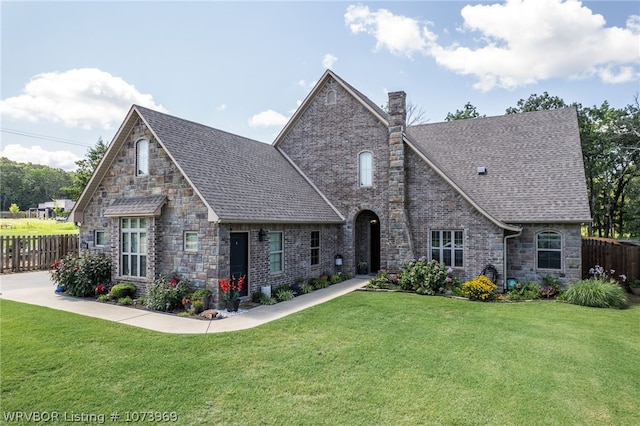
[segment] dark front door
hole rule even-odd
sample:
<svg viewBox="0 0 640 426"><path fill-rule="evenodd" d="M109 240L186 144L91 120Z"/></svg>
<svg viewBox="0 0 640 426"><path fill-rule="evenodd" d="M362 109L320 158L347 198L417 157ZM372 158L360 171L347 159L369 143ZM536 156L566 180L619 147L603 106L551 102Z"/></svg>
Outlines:
<svg viewBox="0 0 640 426"><path fill-rule="evenodd" d="M370 236L370 259L371 263L370 268L370 272L377 273L380 268L380 221L376 219L370 221Z"/></svg>
<svg viewBox="0 0 640 426"><path fill-rule="evenodd" d="M230 264L230 276L236 278L245 277L244 285L240 295L243 296L248 296L249 279L248 274L248 233L231 233Z"/></svg>

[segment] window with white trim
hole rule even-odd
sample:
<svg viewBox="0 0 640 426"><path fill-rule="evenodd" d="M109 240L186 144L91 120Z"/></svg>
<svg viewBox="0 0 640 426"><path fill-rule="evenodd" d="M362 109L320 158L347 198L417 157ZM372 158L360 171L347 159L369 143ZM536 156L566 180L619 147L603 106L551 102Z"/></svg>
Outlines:
<svg viewBox="0 0 640 426"><path fill-rule="evenodd" d="M373 176L373 153L369 151L359 153L359 185L364 187L368 186L372 186Z"/></svg>
<svg viewBox="0 0 640 426"><path fill-rule="evenodd" d="M149 141L145 139L141 139L136 144L136 175L138 176L149 175Z"/></svg>
<svg viewBox="0 0 640 426"><path fill-rule="evenodd" d="M562 237L560 233L549 231L537 233L537 268L539 269L562 270Z"/></svg>
<svg viewBox="0 0 640 426"><path fill-rule="evenodd" d="M194 232L188 231L184 233L184 250L187 251L197 251L198 249L198 236L197 232Z"/></svg>
<svg viewBox="0 0 640 426"><path fill-rule="evenodd" d="M447 266L454 267L463 267L464 251L463 234L463 230L435 230L431 232L431 258Z"/></svg>
<svg viewBox="0 0 640 426"><path fill-rule="evenodd" d="M283 268L283 232L269 232L269 246L270 250L269 259L270 262L269 267L269 271L272 273L277 273L282 272Z"/></svg>
<svg viewBox="0 0 640 426"><path fill-rule="evenodd" d="M94 237L95 245L98 246L104 246L106 242L105 232L96 230L95 233L95 239Z"/></svg>
<svg viewBox="0 0 640 426"><path fill-rule="evenodd" d="M121 263L120 267L121 271L121 275L135 277L146 277L147 261L147 218L121 218Z"/></svg>
<svg viewBox="0 0 640 426"><path fill-rule="evenodd" d="M319 265L320 261L320 231L311 231L311 235L310 248L311 251L310 256L310 263L312 266Z"/></svg>

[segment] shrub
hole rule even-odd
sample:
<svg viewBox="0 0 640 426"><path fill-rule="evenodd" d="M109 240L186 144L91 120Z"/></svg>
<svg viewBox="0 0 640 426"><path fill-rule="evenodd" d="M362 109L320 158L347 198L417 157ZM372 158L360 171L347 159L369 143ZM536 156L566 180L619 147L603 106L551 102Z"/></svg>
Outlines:
<svg viewBox="0 0 640 426"><path fill-rule="evenodd" d="M342 281L341 277L339 275L335 274L329 276L329 280L330 284L336 284Z"/></svg>
<svg viewBox="0 0 640 426"><path fill-rule="evenodd" d="M111 260L103 255L95 255L89 254L78 257L74 255L68 255L53 264L50 271L51 277L55 284L64 288L71 296L82 297L93 296L97 286L110 281L111 275Z"/></svg>
<svg viewBox="0 0 640 426"><path fill-rule="evenodd" d="M420 294L426 294L430 295L437 294L443 294L448 290L452 290L457 284L452 276L453 270L435 260L428 260L424 256L417 260L404 265L403 266L399 280L399 284L402 289L415 291Z"/></svg>
<svg viewBox="0 0 640 426"><path fill-rule="evenodd" d="M471 280L467 281L463 284L462 289L465 295L473 300L488 301L493 300L497 297L494 291L498 288L490 279L483 275L481 275Z"/></svg>
<svg viewBox="0 0 640 426"><path fill-rule="evenodd" d="M569 303L584 306L606 308L614 308L623 309L628 308L630 304L627 296L623 289L614 281L599 279L580 280L570 286L565 293L563 293L559 299Z"/></svg>
<svg viewBox="0 0 640 426"><path fill-rule="evenodd" d="M516 283L512 289L507 292L508 299L513 301L518 300L532 300L539 299L541 294L541 289L539 285L535 283L529 282L523 283Z"/></svg>
<svg viewBox="0 0 640 426"><path fill-rule="evenodd" d="M307 294L312 292L313 290L314 292L314 288L311 284L307 283L303 283L300 289L300 293L303 294Z"/></svg>
<svg viewBox="0 0 640 426"><path fill-rule="evenodd" d="M122 297L118 299L118 304L123 305L132 305L133 301L130 296L125 296L127 297Z"/></svg>
<svg viewBox="0 0 640 426"><path fill-rule="evenodd" d="M136 286L132 283L120 283L122 284L117 284L112 287L110 292L112 297L116 299L125 298L123 297L131 296L135 295L136 290Z"/></svg>
<svg viewBox="0 0 640 426"><path fill-rule="evenodd" d="M310 283L313 287L316 290L325 288L329 286L329 282L328 281L321 278L318 278L310 280Z"/></svg>
<svg viewBox="0 0 640 426"><path fill-rule="evenodd" d="M99 296L98 294L97 300L101 302L108 302L110 300L110 296L107 294L100 294Z"/></svg>
<svg viewBox="0 0 640 426"><path fill-rule="evenodd" d="M276 303L276 299L265 294L260 292L258 292L253 294L258 294L258 296L256 302L260 303L264 305L272 305Z"/></svg>
<svg viewBox="0 0 640 426"><path fill-rule="evenodd" d="M342 280L343 281L344 281L348 280L352 278L350 274L348 273L344 273L340 274L340 276Z"/></svg>
<svg viewBox="0 0 640 426"><path fill-rule="evenodd" d="M290 300L294 298L294 296L292 292L288 287L284 286L278 288L275 292L275 296L276 300L281 301L286 301Z"/></svg>
<svg viewBox="0 0 640 426"><path fill-rule="evenodd" d="M389 289L393 284L389 277L387 273L381 270L374 278L372 278L366 286L368 288Z"/></svg>
<svg viewBox="0 0 640 426"><path fill-rule="evenodd" d="M210 290L202 288L200 288L195 290L191 296L192 299L205 298L210 297L212 296L212 292Z"/></svg>
<svg viewBox="0 0 640 426"><path fill-rule="evenodd" d="M189 280L178 275L174 274L170 276L161 276L157 279L149 286L148 291L147 306L152 309L159 310L167 310L176 309L181 306L181 302L184 297L189 295L192 291Z"/></svg>

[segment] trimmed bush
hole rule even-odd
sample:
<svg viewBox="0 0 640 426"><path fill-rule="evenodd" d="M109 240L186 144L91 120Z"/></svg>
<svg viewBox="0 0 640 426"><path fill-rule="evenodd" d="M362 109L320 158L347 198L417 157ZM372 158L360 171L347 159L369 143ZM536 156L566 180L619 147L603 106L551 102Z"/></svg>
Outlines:
<svg viewBox="0 0 640 426"><path fill-rule="evenodd" d="M112 297L116 299L120 299L121 298L134 296L136 291L136 286L132 283L120 283L122 284L117 284L112 287L110 292Z"/></svg>
<svg viewBox="0 0 640 426"><path fill-rule="evenodd" d="M616 282L602 279L591 279L579 281L570 286L565 293L560 296L559 299L568 303L583 306L606 308L613 308L622 309L629 308L630 304L629 300L625 292Z"/></svg>
<svg viewBox="0 0 640 426"><path fill-rule="evenodd" d="M486 301L495 300L497 296L496 297L495 291L497 287L490 279L483 275L480 275L474 279L464 283L462 287L463 292L469 299L474 300Z"/></svg>
<svg viewBox="0 0 640 426"><path fill-rule="evenodd" d="M398 284L405 290L412 290L420 294L432 295L437 294L442 294L456 287L456 281L452 276L453 270L435 260L428 260L424 256L416 261L403 265Z"/></svg>

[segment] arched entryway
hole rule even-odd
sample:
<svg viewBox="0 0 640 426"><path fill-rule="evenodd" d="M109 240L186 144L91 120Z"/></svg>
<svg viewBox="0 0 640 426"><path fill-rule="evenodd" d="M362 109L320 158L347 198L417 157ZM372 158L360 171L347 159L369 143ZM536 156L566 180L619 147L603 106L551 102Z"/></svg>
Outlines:
<svg viewBox="0 0 640 426"><path fill-rule="evenodd" d="M356 264L367 261L369 273L376 273L380 268L380 219L373 211L367 210L363 210L357 215L355 223L355 258Z"/></svg>

